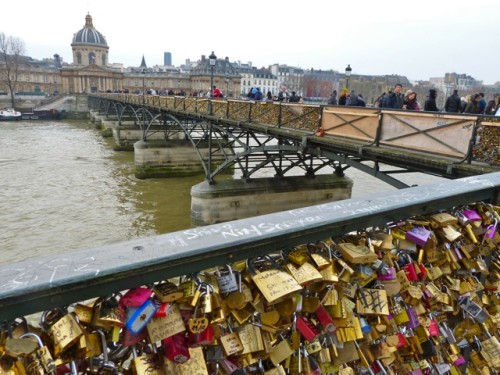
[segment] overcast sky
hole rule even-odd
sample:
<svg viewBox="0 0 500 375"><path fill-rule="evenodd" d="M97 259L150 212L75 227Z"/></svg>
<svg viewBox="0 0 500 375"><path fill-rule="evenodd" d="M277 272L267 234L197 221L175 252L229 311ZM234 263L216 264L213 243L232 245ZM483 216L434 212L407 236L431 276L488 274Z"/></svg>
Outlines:
<svg viewBox="0 0 500 375"><path fill-rule="evenodd" d="M418 1L370 0L343 1L255 0L251 1L223 0L158 1L104 0L24 0L23 2L3 1L0 32L21 38L25 43L27 55L37 59L51 57L56 53L62 56L65 62L72 62L71 42L74 34L84 26L87 13L92 16L94 27L104 35L109 47L109 61L138 67L144 54L148 66L163 65L163 52L171 52L173 65L180 65L188 59L196 61L204 54L208 56L213 50L219 58L229 57L230 61L252 62L253 66L262 67L277 63L309 69L332 69L343 72L347 64L351 64L353 74L400 74L414 80L443 76L447 72L465 73L490 85L500 80L500 0L422 0Z"/></svg>

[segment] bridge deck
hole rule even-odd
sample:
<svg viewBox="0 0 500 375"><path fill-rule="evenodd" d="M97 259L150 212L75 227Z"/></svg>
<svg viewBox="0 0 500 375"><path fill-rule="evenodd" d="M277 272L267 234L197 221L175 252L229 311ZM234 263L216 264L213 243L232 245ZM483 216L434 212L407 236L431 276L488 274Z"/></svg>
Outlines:
<svg viewBox="0 0 500 375"><path fill-rule="evenodd" d="M126 94L95 94L94 98L125 106L146 106L151 110L176 116L197 118L217 124L247 129L264 134L291 140L302 145L304 151L332 159L351 166L361 167L358 160L368 160L414 171L435 174L449 178L456 178L498 171L500 167L493 158L483 157L473 154L474 149L491 148L490 156L498 152L497 147L490 146L491 140L484 136L478 137L478 131L486 128L497 137L500 132L500 119L473 115L385 110L370 108L290 104L277 102L259 102L236 100L209 100L205 98L197 98L146 96ZM324 130L324 137L314 136L319 126Z"/></svg>

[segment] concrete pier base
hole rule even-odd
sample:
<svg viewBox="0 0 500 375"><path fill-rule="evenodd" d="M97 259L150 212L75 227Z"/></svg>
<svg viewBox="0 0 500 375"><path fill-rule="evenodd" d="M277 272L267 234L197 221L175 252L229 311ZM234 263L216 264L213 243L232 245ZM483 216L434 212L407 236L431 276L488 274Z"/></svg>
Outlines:
<svg viewBox="0 0 500 375"><path fill-rule="evenodd" d="M153 140L141 141L134 143L135 176L140 179L178 177L198 175L204 175L205 172L196 152L190 142L186 140L170 140L167 142L164 140Z"/></svg>
<svg viewBox="0 0 500 375"><path fill-rule="evenodd" d="M318 175L313 178L302 176L280 178L267 178L255 179L248 182L241 180L227 180L217 181L215 185L210 185L205 181L192 187L191 192L191 222L193 226L201 226L213 224L286 210L293 209L344 199L350 199L353 183L351 179L334 175Z"/></svg>
<svg viewBox="0 0 500 375"><path fill-rule="evenodd" d="M143 137L143 133L140 127L136 123L132 121L126 122L122 121L121 124L116 123L112 128L112 133L115 143L113 147L115 151L134 151L134 144L139 141L141 141ZM164 140L165 136L164 132L157 132L148 134L148 140ZM181 139L185 138L184 133L179 133L175 135L177 139Z"/></svg>

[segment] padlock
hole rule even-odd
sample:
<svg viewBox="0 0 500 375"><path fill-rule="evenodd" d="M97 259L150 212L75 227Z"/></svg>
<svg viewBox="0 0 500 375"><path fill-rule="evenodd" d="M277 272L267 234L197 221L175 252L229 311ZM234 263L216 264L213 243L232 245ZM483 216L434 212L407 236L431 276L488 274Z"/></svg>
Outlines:
<svg viewBox="0 0 500 375"><path fill-rule="evenodd" d="M471 221L465 216L464 212L459 210L455 214L457 218L460 225L464 228L468 238L469 238L472 243L476 244L478 241L472 229Z"/></svg>
<svg viewBox="0 0 500 375"><path fill-rule="evenodd" d="M319 336L320 332L308 319L303 316L297 314L296 319L296 327L297 331L301 334L304 339L308 341L312 341L314 340Z"/></svg>
<svg viewBox="0 0 500 375"><path fill-rule="evenodd" d="M153 353L138 355L135 345L132 348L132 370L135 375L166 375L163 366L157 353Z"/></svg>
<svg viewBox="0 0 500 375"><path fill-rule="evenodd" d="M242 343L238 333L233 331L231 324L228 321L227 326L223 331L223 335L219 339L224 351L225 355L228 356L238 355L243 353L244 347Z"/></svg>
<svg viewBox="0 0 500 375"><path fill-rule="evenodd" d="M307 244L307 248L309 252L309 256L316 268L316 269L321 270L331 265L329 254L330 248L326 243L318 241L317 243L311 243Z"/></svg>
<svg viewBox="0 0 500 375"><path fill-rule="evenodd" d="M185 326L180 310L179 306L177 302L173 302L168 304L168 314L164 317L153 317L149 322L146 327L148 334L149 339L151 343L155 343L159 342L163 339L171 336L185 331Z"/></svg>
<svg viewBox="0 0 500 375"><path fill-rule="evenodd" d="M259 257L247 260L247 268L255 285L258 288L268 304L273 304L281 301L291 296L302 289L301 285L289 274L282 270L276 262L269 256ZM259 263L266 268L261 271L256 270L254 263Z"/></svg>
<svg viewBox="0 0 500 375"><path fill-rule="evenodd" d="M97 330L96 333L99 335L101 344L102 351L101 355L92 357L88 359L88 372L95 374L108 374L117 373L118 369L115 363L109 358L106 337L105 333L101 330Z"/></svg>
<svg viewBox="0 0 500 375"><path fill-rule="evenodd" d="M302 265L310 259L309 252L307 245L303 245L301 246L296 247L293 249L285 253L287 259L292 262L298 266Z"/></svg>
<svg viewBox="0 0 500 375"><path fill-rule="evenodd" d="M125 326L127 330L136 335L145 328L150 321L155 315L158 309L158 305L148 298L142 305L136 308L129 308L132 312L131 316L127 318ZM149 294L151 295L151 291Z"/></svg>
<svg viewBox="0 0 500 375"><path fill-rule="evenodd" d="M294 351L291 347L290 343L286 339L282 339L273 349L269 354L269 358L275 367L276 366L277 366L286 359L291 356Z"/></svg>
<svg viewBox="0 0 500 375"><path fill-rule="evenodd" d="M336 327L332 319L332 318L328 312L322 304L319 304L319 305L315 312L314 312L320 323L326 331L330 333L334 333L336 329Z"/></svg>
<svg viewBox="0 0 500 375"><path fill-rule="evenodd" d="M418 245L419 246L425 246L431 235L431 231L421 226L414 226L414 227L407 231L405 235L405 239L414 243Z"/></svg>
<svg viewBox="0 0 500 375"><path fill-rule="evenodd" d="M184 296L183 290L173 283L174 282L165 281L157 284L153 287L153 292L156 297L160 302L165 303L181 300Z"/></svg>
<svg viewBox="0 0 500 375"><path fill-rule="evenodd" d="M226 265L224 269L217 269L216 273L218 288L219 286L219 294L227 294L232 292L239 291L239 286L238 277L230 265Z"/></svg>
<svg viewBox="0 0 500 375"><path fill-rule="evenodd" d="M116 293L97 299L94 305L94 311L91 325L97 328L110 329L112 326L123 327L125 322L125 311L123 307L119 302L121 295L120 293Z"/></svg>
<svg viewBox="0 0 500 375"><path fill-rule="evenodd" d="M169 360L175 363L180 364L187 362L190 358L190 353L188 348L188 344L184 331L179 333L171 336L161 340L161 343L165 357Z"/></svg>
<svg viewBox="0 0 500 375"><path fill-rule="evenodd" d="M43 343L40 337L33 333L29 332L24 334L19 337L21 339L29 337L35 339L38 345L38 347L34 352L27 356L26 369L27 374L38 374L53 373L56 369L56 365L48 348Z"/></svg>
<svg viewBox="0 0 500 375"><path fill-rule="evenodd" d="M137 308L141 306L150 298L152 294L152 290L150 288L142 287L134 288L128 290L120 299L120 304L126 309L130 307Z"/></svg>
<svg viewBox="0 0 500 375"><path fill-rule="evenodd" d="M259 327L253 324L243 324L236 328L235 329L239 336L244 349L242 353L243 355L262 351L265 349L263 344L262 335L261 331Z"/></svg>
<svg viewBox="0 0 500 375"><path fill-rule="evenodd" d="M51 326L48 330L49 335L51 336L54 342L54 354L57 355L61 352L63 352L69 347L78 341L83 334L83 330L77 321L74 314L70 313L65 315ZM42 313L42 320L44 319L44 315Z"/></svg>

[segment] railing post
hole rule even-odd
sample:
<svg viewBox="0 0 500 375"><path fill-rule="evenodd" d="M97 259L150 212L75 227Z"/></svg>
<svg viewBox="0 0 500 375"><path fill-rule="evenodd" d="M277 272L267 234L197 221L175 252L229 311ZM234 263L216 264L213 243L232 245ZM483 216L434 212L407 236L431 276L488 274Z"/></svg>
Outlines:
<svg viewBox="0 0 500 375"><path fill-rule="evenodd" d="M278 123L278 128L280 128L282 123L282 102L280 102L279 105Z"/></svg>

